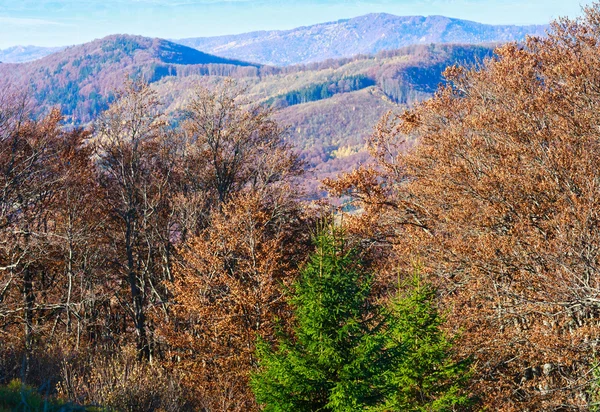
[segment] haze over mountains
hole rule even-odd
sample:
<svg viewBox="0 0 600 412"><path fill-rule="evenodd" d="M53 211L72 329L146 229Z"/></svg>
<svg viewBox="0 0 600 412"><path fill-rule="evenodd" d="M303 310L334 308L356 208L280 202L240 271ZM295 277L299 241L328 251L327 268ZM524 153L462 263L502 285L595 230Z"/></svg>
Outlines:
<svg viewBox="0 0 600 412"><path fill-rule="evenodd" d="M439 16L398 16L382 13L362 16L351 19L325 23L283 31L262 31L238 35L174 40L180 43L215 55L277 66L321 61L331 58L349 57L361 53L370 54L385 50L391 50L414 44L447 43L472 44L515 41L521 41L528 35L543 35L547 26L499 26L482 24L470 21Z"/></svg>
<svg viewBox="0 0 600 412"><path fill-rule="evenodd" d="M15 46L0 50L0 62L9 63L21 63L36 60L44 57L50 54L57 52L66 48L67 47L41 47L28 45L30 46Z"/></svg>
<svg viewBox="0 0 600 412"><path fill-rule="evenodd" d="M376 13L349 19L280 31L262 31L226 36L190 38L171 41L217 56L277 66L316 62L332 58L349 57L359 54L372 54L384 50L391 50L414 44L447 43L473 44L486 43L498 43L523 40L526 35L544 35L547 25L520 26L510 25L487 25L470 21L439 16L398 16L382 13ZM0 51L0 62L9 63L19 63L35 60L64 49L64 47L47 48L32 46L16 46Z"/></svg>

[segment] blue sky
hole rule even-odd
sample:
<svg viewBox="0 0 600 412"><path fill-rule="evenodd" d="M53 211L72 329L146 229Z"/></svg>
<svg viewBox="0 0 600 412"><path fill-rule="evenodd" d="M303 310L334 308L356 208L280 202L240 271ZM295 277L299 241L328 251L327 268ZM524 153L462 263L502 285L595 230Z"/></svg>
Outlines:
<svg viewBox="0 0 600 412"><path fill-rule="evenodd" d="M492 24L543 24L560 16L576 17L581 15L581 6L591 4L592 0L323 0L300 0L296 1L272 0L0 0L0 49L16 45L60 46L81 43L115 33L124 33L167 38L200 37L260 30L283 29L352 17L374 12L385 12L398 15L443 15Z"/></svg>

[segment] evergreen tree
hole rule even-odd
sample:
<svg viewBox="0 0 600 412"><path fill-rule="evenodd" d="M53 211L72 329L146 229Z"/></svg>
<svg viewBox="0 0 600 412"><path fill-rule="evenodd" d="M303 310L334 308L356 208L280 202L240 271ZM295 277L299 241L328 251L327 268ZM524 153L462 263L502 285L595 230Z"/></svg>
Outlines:
<svg viewBox="0 0 600 412"><path fill-rule="evenodd" d="M383 411L451 411L459 407L462 411L472 400L464 393L463 388L470 375L468 361L454 362L451 358L452 340L441 330L444 320L437 310L435 290L421 280L416 272L411 283L403 288L405 292L392 301L391 310L394 319L392 337L396 345L404 349L395 370L389 374L390 393Z"/></svg>
<svg viewBox="0 0 600 412"><path fill-rule="evenodd" d="M343 238L332 228L316 237L316 251L302 272L291 299L296 315L294 337L282 336L275 351L267 342L261 341L257 346L260 369L253 377L252 384L258 403L264 405L266 411L438 410L449 410L455 405L466 405L468 399L459 392L465 379L465 365L449 361L450 342L439 329L442 322L435 309L433 290L424 286L418 286L404 298L395 300L391 312L370 302L372 278L363 268L357 252L346 248Z"/></svg>
<svg viewBox="0 0 600 412"><path fill-rule="evenodd" d="M275 352L266 342L260 342L258 348L261 370L253 377L252 384L258 403L263 404L266 411L353 411L380 404L384 401L385 374L396 357L394 351L386 351L387 338L385 317L377 306L371 305L368 299L372 283L371 278L363 269L355 250L347 250L342 237L331 229L316 236L316 251L302 272L291 301L296 315L295 340L283 336Z"/></svg>

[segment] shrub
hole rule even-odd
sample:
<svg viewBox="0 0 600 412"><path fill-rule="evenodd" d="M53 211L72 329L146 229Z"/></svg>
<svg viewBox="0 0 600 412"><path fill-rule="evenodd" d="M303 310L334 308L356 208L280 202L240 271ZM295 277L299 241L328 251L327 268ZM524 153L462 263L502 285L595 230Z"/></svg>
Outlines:
<svg viewBox="0 0 600 412"><path fill-rule="evenodd" d="M168 371L163 367L138 360L135 348L125 348L122 352L111 358L100 358L82 367L78 367L65 363L63 367L63 378L59 386L59 393L64 397L74 401L89 404L100 405L122 411L134 412L139 411L162 411L166 412L186 410L188 406L181 388L178 375Z"/></svg>

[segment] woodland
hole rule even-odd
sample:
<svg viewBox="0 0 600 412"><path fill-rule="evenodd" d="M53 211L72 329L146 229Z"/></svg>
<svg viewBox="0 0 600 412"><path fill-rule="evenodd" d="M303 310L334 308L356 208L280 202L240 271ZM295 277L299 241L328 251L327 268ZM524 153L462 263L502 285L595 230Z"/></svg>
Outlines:
<svg viewBox="0 0 600 412"><path fill-rule="evenodd" d="M592 411L600 409L600 374L598 356L600 310L600 2L584 9L583 18L554 20L545 37L529 37L525 42L504 44L477 66L452 65L443 72L446 80L431 97L398 114L389 111L366 142L369 158L363 165L321 182L328 197L309 201L300 184L307 167L273 115L273 104L249 103L239 81L230 79L209 87L198 83L180 109L168 112L155 89L142 79L128 79L89 127L66 126L59 109L37 118L29 97L9 86L0 90L0 410L197 411ZM279 104L286 105L368 85L362 76L278 96Z"/></svg>

